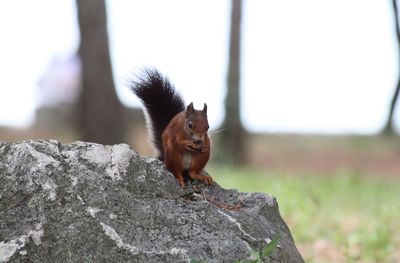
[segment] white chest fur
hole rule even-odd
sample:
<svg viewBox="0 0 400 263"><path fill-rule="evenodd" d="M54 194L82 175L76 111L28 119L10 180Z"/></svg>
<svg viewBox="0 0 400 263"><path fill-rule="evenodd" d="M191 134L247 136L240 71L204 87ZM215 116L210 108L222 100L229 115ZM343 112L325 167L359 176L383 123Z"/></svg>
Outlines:
<svg viewBox="0 0 400 263"><path fill-rule="evenodd" d="M191 166L192 160L192 154L190 153L185 153L184 152L182 161L183 163L183 168L184 170L188 170Z"/></svg>

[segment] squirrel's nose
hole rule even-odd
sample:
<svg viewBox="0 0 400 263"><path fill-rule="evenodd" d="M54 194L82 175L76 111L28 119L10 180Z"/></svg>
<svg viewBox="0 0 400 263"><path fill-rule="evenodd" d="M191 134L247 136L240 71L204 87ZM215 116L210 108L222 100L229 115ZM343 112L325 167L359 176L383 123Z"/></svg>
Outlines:
<svg viewBox="0 0 400 263"><path fill-rule="evenodd" d="M200 139L195 139L194 142L197 146L198 145L202 143L202 140Z"/></svg>

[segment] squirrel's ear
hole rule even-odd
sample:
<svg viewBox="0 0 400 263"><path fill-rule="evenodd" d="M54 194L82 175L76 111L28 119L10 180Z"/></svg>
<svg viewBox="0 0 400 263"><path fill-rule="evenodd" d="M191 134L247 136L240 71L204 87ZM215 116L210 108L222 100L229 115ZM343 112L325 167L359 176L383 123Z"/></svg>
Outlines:
<svg viewBox="0 0 400 263"><path fill-rule="evenodd" d="M203 111L206 115L207 113L207 105L208 104L204 103Z"/></svg>
<svg viewBox="0 0 400 263"><path fill-rule="evenodd" d="M193 102L192 102L187 106L185 114L187 118L190 114L192 114L194 110Z"/></svg>

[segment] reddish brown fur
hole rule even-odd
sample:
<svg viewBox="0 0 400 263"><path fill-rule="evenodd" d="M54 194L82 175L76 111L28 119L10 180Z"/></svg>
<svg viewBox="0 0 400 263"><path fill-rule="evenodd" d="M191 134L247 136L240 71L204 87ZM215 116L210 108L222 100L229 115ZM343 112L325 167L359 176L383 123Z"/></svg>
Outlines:
<svg viewBox="0 0 400 263"><path fill-rule="evenodd" d="M185 104L181 96L174 88L167 78L153 68L147 68L142 71L144 76L135 81L131 81L131 89L142 101L148 116L147 120L152 136L154 145L158 152L158 158L164 162L168 170L172 172L182 186L186 185L182 174L188 174L190 178L198 180L206 184L212 184L213 180L204 169L210 155L210 142L207 133L209 128L207 117L207 106L205 103L202 111L194 110L192 103L188 105L185 111Z"/></svg>
<svg viewBox="0 0 400 263"><path fill-rule="evenodd" d="M210 141L207 133L209 127L207 117L207 106L205 105L203 111L193 110L193 104L190 104L185 111L179 113L171 120L162 134L162 139L164 151L164 161L167 168L177 179L181 186L185 186L183 174L186 170L191 179L198 180L205 184L211 185L213 182L212 178L203 170L209 159L210 155Z"/></svg>

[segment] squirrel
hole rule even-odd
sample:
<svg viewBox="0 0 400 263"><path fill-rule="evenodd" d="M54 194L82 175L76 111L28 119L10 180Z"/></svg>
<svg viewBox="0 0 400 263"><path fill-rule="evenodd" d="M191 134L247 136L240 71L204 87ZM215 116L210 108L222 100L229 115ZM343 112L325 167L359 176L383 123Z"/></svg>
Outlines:
<svg viewBox="0 0 400 263"><path fill-rule="evenodd" d="M200 181L205 184L209 185L213 185L213 180L204 169L210 157L210 140L208 136L208 131L209 127L207 115L207 106L204 102L203 110L195 110L192 102L186 107L181 95L175 89L167 77L163 76L160 72L153 68L146 68L143 70L144 76L136 80L130 82L130 88L142 102L146 111L146 123L152 138L152 141L158 153L158 159L164 162L167 168L175 177L181 186L185 187L184 175L188 175L191 179Z"/></svg>

